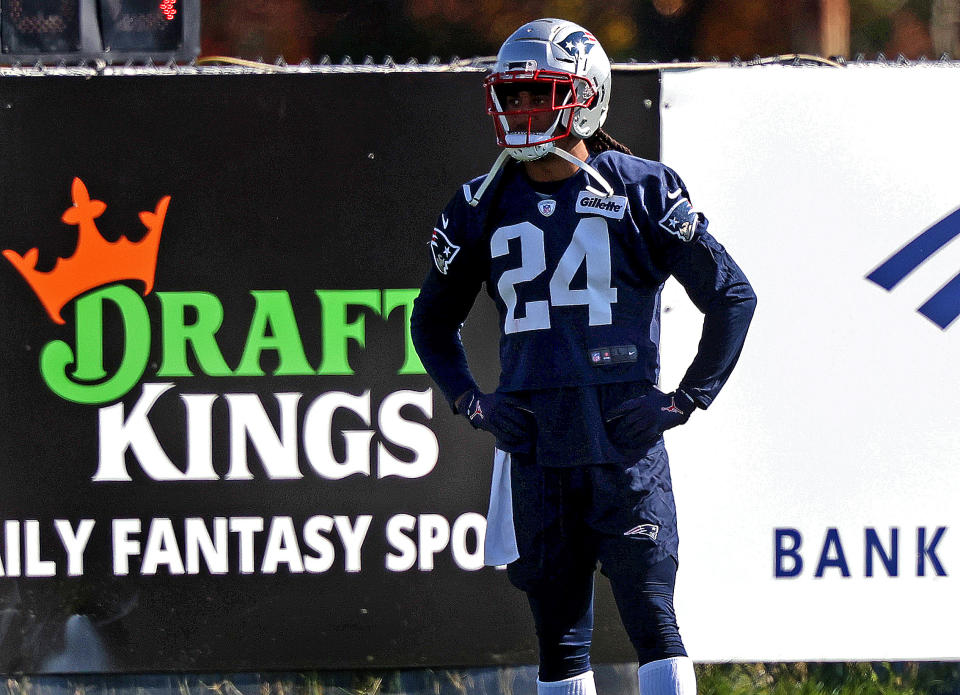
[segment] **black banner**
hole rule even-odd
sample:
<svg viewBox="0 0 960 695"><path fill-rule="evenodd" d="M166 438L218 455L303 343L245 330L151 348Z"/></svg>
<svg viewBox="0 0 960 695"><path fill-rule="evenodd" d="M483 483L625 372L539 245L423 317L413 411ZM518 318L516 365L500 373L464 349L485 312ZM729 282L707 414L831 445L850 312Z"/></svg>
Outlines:
<svg viewBox="0 0 960 695"><path fill-rule="evenodd" d="M436 214L463 181L485 172L497 153L477 73L0 78L0 211L2 354L0 416L0 672L179 671L481 665L536 662L535 642L524 598L498 569L482 567L482 539L493 442L451 414L411 349L407 327L411 303L428 265L428 241ZM616 74L608 131L645 157L658 156L657 73ZM476 375L491 389L497 378L494 307L484 302L463 331ZM633 658L607 589L598 592L597 660Z"/></svg>

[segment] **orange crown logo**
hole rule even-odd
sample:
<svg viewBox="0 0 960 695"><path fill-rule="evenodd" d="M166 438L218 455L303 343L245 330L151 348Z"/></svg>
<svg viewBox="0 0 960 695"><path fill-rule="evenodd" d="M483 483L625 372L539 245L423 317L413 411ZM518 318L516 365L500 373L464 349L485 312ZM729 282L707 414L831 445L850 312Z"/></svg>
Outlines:
<svg viewBox="0 0 960 695"><path fill-rule="evenodd" d="M58 258L53 270L46 272L36 270L39 252L37 248L32 248L23 256L12 250L4 250L3 254L26 280L38 297L52 320L60 325L66 323L60 314L63 307L72 299L93 288L123 280L137 280L144 283L143 296L149 294L153 287L159 243L170 196L165 196L158 201L155 211L139 212L139 217L148 232L140 242L132 242L125 238L110 242L103 238L95 223L95 219L101 216L107 207L104 202L90 199L87 189L81 179L74 178L72 184L73 207L67 209L62 216L64 223L79 226L78 241L74 254L68 258Z"/></svg>

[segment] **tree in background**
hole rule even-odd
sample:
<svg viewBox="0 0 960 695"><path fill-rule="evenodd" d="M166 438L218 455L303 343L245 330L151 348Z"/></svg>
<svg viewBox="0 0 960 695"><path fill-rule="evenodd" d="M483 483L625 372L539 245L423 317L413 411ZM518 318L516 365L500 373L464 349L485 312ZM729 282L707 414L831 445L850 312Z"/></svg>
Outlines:
<svg viewBox="0 0 960 695"><path fill-rule="evenodd" d="M921 56L939 57L931 41L931 21L934 17L932 11L933 0L850 0L852 21L851 40L852 52L868 55L882 53L889 57L901 54L909 58L917 58ZM960 7L960 3L953 2L954 7Z"/></svg>
<svg viewBox="0 0 960 695"><path fill-rule="evenodd" d="M274 60L279 55L289 62L318 61L326 54L336 63L349 56L355 63L368 55L380 63L388 54L396 61L461 58L494 55L502 39L515 27L536 17L553 16L570 19L598 33L614 60L663 61L718 58L722 60L795 53L875 57L879 52L891 57L901 54L908 58L939 57L943 52L960 59L960 0L656 0L414 0L205 0L203 6L202 53Z"/></svg>
<svg viewBox="0 0 960 695"><path fill-rule="evenodd" d="M263 58L271 62L280 55L288 62L299 62L304 59L313 60L315 44L319 37L333 29L332 23L307 0L203 0L202 4L201 32L202 54L250 58Z"/></svg>

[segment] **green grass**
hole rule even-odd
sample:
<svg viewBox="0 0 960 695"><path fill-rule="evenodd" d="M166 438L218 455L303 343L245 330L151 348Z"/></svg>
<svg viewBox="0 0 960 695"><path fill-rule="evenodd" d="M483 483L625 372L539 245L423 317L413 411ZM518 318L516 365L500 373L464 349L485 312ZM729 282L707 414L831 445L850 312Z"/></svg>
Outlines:
<svg viewBox="0 0 960 695"><path fill-rule="evenodd" d="M262 673L192 675L188 674L103 676L99 675L57 676L12 676L0 679L0 695L536 695L536 670L532 667L475 669L423 669L399 671L345 671L272 674ZM960 695L960 662L786 663L702 664L697 666L699 695ZM634 664L596 665L599 695L637 695Z"/></svg>
<svg viewBox="0 0 960 695"><path fill-rule="evenodd" d="M960 664L949 662L874 663L815 663L729 664L701 665L697 667L699 695L960 695Z"/></svg>

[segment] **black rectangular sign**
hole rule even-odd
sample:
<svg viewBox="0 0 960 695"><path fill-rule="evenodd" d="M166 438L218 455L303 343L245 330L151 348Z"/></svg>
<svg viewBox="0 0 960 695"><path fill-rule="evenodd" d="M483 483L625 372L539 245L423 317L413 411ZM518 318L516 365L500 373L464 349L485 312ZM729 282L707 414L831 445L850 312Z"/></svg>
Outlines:
<svg viewBox="0 0 960 695"><path fill-rule="evenodd" d="M469 73L0 78L0 251L1 340L0 393L0 671L33 673L74 671L137 672L486 665L535 662L535 644L525 602L499 569L482 567L482 537L493 442L452 416L410 348L409 308L429 262L428 243L436 214L463 181L486 171L496 153L476 71ZM610 132L647 156L657 156L657 74L616 75ZM493 306L483 306L465 330L476 375L489 386L497 381ZM596 656L601 660L629 660L632 655L605 590L599 599Z"/></svg>

